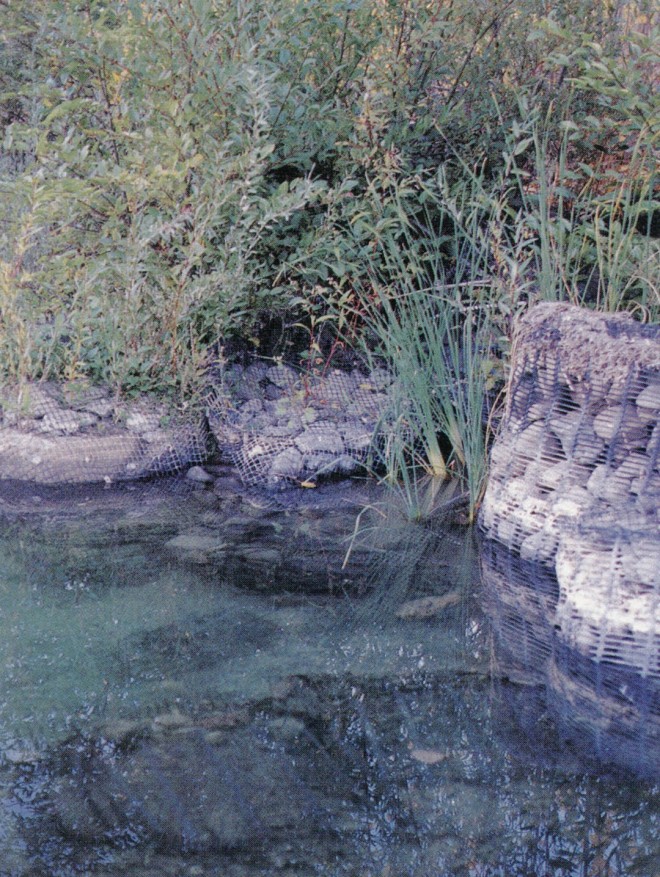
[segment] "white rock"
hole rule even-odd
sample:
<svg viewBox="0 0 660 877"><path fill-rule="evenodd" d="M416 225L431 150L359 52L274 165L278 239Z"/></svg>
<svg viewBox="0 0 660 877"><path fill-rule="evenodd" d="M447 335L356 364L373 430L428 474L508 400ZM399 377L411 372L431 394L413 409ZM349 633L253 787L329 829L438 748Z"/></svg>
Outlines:
<svg viewBox="0 0 660 877"><path fill-rule="evenodd" d="M657 541L651 542L646 541L641 543L636 547L634 563L634 569L635 577L640 584L652 587L657 591L660 587L660 547ZM658 632L660 635L660 628Z"/></svg>
<svg viewBox="0 0 660 877"><path fill-rule="evenodd" d="M80 409L95 415L99 418L103 419L111 417L114 413L115 407L114 403L109 399L101 398L100 399L87 402L82 406L80 406Z"/></svg>
<svg viewBox="0 0 660 877"><path fill-rule="evenodd" d="M212 535L193 533L184 533L172 538L165 543L165 548L176 552L194 552L201 551L213 553L216 552L221 552L228 546L218 536Z"/></svg>
<svg viewBox="0 0 660 877"><path fill-rule="evenodd" d="M573 485L582 485L586 484L591 471L588 467L573 463L566 460L562 460L553 464L534 462L530 463L526 471L526 477L532 480L541 490L554 492Z"/></svg>
<svg viewBox="0 0 660 877"><path fill-rule="evenodd" d="M654 471L649 476L645 475L632 479L630 488L632 493L638 496L642 494L650 497L654 496L658 498L658 507L660 507L660 475Z"/></svg>
<svg viewBox="0 0 660 877"><path fill-rule="evenodd" d="M135 433L140 433L153 431L159 429L163 415L156 411L145 411L133 410L128 413L125 421L125 425L128 430Z"/></svg>
<svg viewBox="0 0 660 877"><path fill-rule="evenodd" d="M303 470L303 455L294 447L290 447L284 449L273 458L269 468L269 473L270 477L275 479L288 478L294 478L300 476Z"/></svg>
<svg viewBox="0 0 660 877"><path fill-rule="evenodd" d="M636 452L628 455L619 466L616 471L618 478L623 479L643 478L651 473L651 458L645 454Z"/></svg>
<svg viewBox="0 0 660 877"><path fill-rule="evenodd" d="M656 469L660 469L660 422L654 426L646 449L649 456L652 460Z"/></svg>
<svg viewBox="0 0 660 877"><path fill-rule="evenodd" d="M593 427L596 434L609 444L615 439L628 445L646 438L646 424L640 419L635 408L631 406L615 405L604 409L594 418Z"/></svg>
<svg viewBox="0 0 660 877"><path fill-rule="evenodd" d="M372 431L358 420L352 420L338 426L347 452L354 452L361 456L368 450L371 445L373 436Z"/></svg>
<svg viewBox="0 0 660 877"><path fill-rule="evenodd" d="M584 411L575 410L561 417L555 418L550 423L553 432L560 440L563 452L566 458L581 464L591 464L595 462L604 448L604 441L594 432L592 419L586 415Z"/></svg>
<svg viewBox="0 0 660 877"><path fill-rule="evenodd" d="M318 453L334 455L340 455L344 453L344 443L336 426L326 421L316 423L295 438L295 445L302 454L309 454Z"/></svg>
<svg viewBox="0 0 660 877"><path fill-rule="evenodd" d="M660 644L660 605L655 594L649 593L628 595L620 592L614 587L597 587L594 583L597 579L598 570L595 563L587 582L576 583L570 588L561 588L555 616L555 623L562 638L571 646L594 660L603 660L636 669L644 676L660 677L660 668L658 664L658 648ZM606 563L600 566L601 570L607 568Z"/></svg>
<svg viewBox="0 0 660 877"><path fill-rule="evenodd" d="M509 517L501 517L496 524L496 536L497 540L507 547L514 548L518 546L520 541L518 534L518 529L514 520Z"/></svg>
<svg viewBox="0 0 660 877"><path fill-rule="evenodd" d="M558 543L558 533L552 528L546 527L524 538L520 546L520 555L522 559L533 561L546 564L554 560Z"/></svg>
<svg viewBox="0 0 660 877"><path fill-rule="evenodd" d="M534 422L515 437L512 442L512 454L517 455L526 460L534 460L538 458L543 448L548 432L548 430L542 422Z"/></svg>
<svg viewBox="0 0 660 877"><path fill-rule="evenodd" d="M94 424L98 420L92 413L77 412L66 409L55 409L46 414L39 423L39 431L46 433L57 433L69 435L75 434L82 428Z"/></svg>
<svg viewBox="0 0 660 877"><path fill-rule="evenodd" d="M269 381L279 388L286 390L292 389L296 384L300 377L299 373L291 367L283 364L270 367L267 371L266 375Z"/></svg>
<svg viewBox="0 0 660 877"><path fill-rule="evenodd" d="M187 471L185 476L187 480L196 483L213 483L215 480L212 475L203 468L203 467L195 465L190 467Z"/></svg>
<svg viewBox="0 0 660 877"><path fill-rule="evenodd" d="M618 469L614 469L602 464L595 467L587 483L587 490L595 497L614 504L624 502L629 497L632 479L626 476Z"/></svg>
<svg viewBox="0 0 660 877"><path fill-rule="evenodd" d="M648 385L637 397L635 401L640 419L645 422L650 422L657 421L660 410L660 383L655 382Z"/></svg>
<svg viewBox="0 0 660 877"><path fill-rule="evenodd" d="M513 443L509 443L508 436L501 435L495 442L492 447L490 455L491 476L496 473L506 477L517 477L524 474L529 461L527 457L519 456Z"/></svg>
<svg viewBox="0 0 660 877"><path fill-rule="evenodd" d="M483 530L490 535L495 523L496 515L496 508L497 502L494 489L491 482L489 489L484 496L479 512L479 522Z"/></svg>
<svg viewBox="0 0 660 877"><path fill-rule="evenodd" d="M525 499L521 505L520 512L520 517L521 529L526 532L536 532L544 526L546 520L550 509L550 505L546 499L530 496Z"/></svg>
<svg viewBox="0 0 660 877"><path fill-rule="evenodd" d="M345 407L346 403L353 400L358 392L358 385L353 375L343 372L334 369L326 378L323 384L323 392L330 406L337 405Z"/></svg>
<svg viewBox="0 0 660 877"><path fill-rule="evenodd" d="M551 512L554 517L560 517L579 518L593 503L593 498L586 489L576 485L571 487L560 496L553 502Z"/></svg>
<svg viewBox="0 0 660 877"><path fill-rule="evenodd" d="M107 476L114 480L125 475L127 465L143 458L139 437L129 434L114 436L38 436L6 428L0 431L0 478L32 481L43 484L101 482Z"/></svg>
<svg viewBox="0 0 660 877"><path fill-rule="evenodd" d="M383 390L392 384L393 378L390 372L382 368L375 368L370 374L366 380L357 372L358 384L363 384L368 385L364 388L372 387L376 390Z"/></svg>

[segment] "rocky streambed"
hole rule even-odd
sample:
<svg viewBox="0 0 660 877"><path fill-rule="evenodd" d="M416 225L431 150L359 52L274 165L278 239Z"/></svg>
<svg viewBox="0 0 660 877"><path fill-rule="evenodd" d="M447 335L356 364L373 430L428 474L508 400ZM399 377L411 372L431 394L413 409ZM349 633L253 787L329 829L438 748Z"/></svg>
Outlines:
<svg viewBox="0 0 660 877"><path fill-rule="evenodd" d="M430 873L550 872L560 855L568 873L578 873L585 856L585 818L594 858L601 842L615 849L621 874L641 873L654 850L653 784L635 771L647 764L629 744L620 772L616 752L607 749L604 768L593 741L603 741L603 718L614 727L623 694L609 699L598 714L603 692L569 675L552 645L549 618L532 614L547 660L542 672L528 663L519 606L523 587L509 598L500 582L493 593L480 585L472 533L446 518L425 526L409 523L390 496L355 478L310 490L267 492L246 487L234 476L214 471L210 482L186 478L96 486L34 487L17 495L3 495L0 558L2 585L0 656L0 860L9 876L185 877L330 877L379 870L407 877ZM555 690L582 723L572 741L555 722ZM489 619L507 618L515 651L494 643ZM645 728L647 744L658 723L634 724L630 709L618 728ZM544 686L552 660L560 672L555 689ZM546 612L556 604L556 590L547 594Z"/></svg>

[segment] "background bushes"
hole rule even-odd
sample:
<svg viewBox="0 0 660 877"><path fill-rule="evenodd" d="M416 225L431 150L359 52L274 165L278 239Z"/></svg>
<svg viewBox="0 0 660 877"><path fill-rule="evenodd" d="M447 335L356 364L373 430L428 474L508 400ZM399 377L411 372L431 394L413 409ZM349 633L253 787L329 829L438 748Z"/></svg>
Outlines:
<svg viewBox="0 0 660 877"><path fill-rule="evenodd" d="M227 3L222 0L37 0L0 2L0 365L5 379L81 377L108 382L119 392L159 391L184 402L201 386L213 349L235 336L257 342L263 322L305 339L311 364L341 344L366 345L396 364L395 351L388 350L384 300L413 336L420 321L442 311L440 324L462 333L468 313L488 336L481 373L504 372L511 319L530 299L562 297L608 309L631 306L643 317L657 317L657 181L655 175L658 139L657 29L651 2L403 0L281 0Z"/></svg>

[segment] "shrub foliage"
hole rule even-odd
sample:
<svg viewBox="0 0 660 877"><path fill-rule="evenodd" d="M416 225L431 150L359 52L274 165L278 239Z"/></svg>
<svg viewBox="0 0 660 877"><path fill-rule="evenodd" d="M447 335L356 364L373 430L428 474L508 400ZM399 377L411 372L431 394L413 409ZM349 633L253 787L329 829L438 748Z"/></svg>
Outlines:
<svg viewBox="0 0 660 877"><path fill-rule="evenodd" d="M288 0L224 2L220 0L0 0L0 362L4 378L81 377L108 382L120 392L159 391L184 401L200 387L213 347L236 335L249 339L264 316L306 328L312 354L324 356L323 339L368 346L398 364L383 328L390 318L410 334L410 349L423 353L415 326L438 313L450 346L465 332L466 316L489 336L478 377L505 370L512 316L534 298L564 298L608 309L630 306L645 317L658 317L657 257L658 35L653 3L642 0L534 0L467 3L463 0ZM460 441L451 440L458 459L466 457Z"/></svg>

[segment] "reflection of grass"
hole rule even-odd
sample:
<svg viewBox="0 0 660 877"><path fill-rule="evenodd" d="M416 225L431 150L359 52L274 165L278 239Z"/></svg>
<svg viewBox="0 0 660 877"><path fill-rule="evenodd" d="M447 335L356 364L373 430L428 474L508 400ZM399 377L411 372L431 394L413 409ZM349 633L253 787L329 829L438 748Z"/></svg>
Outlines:
<svg viewBox="0 0 660 877"><path fill-rule="evenodd" d="M424 533L433 533L432 529L411 527L413 523L430 522L432 518L436 523L465 501L465 495L459 492L457 482L428 475L423 476L413 475L406 469L401 480L392 482L387 497L382 501L365 505L356 516L352 533L348 538L348 545L342 567L347 568L356 545L374 552L386 550L403 535L413 541L417 539L421 546L425 541Z"/></svg>
<svg viewBox="0 0 660 877"><path fill-rule="evenodd" d="M448 510L452 507L451 493L458 493L455 482L441 482L440 493L435 496L435 509L432 519L425 518L423 524L408 517L408 497L391 492L384 501L365 506L357 516L354 531L350 538L344 564L349 565L354 549L371 557L365 581L366 595L361 596L355 608L354 623L359 625L367 620L378 625L383 621L392 620L402 604L420 597L435 596L457 591L464 595L460 605L462 613L471 592L475 574L475 545L464 528L458 529L450 523ZM439 482L436 478L431 489L436 490Z"/></svg>

